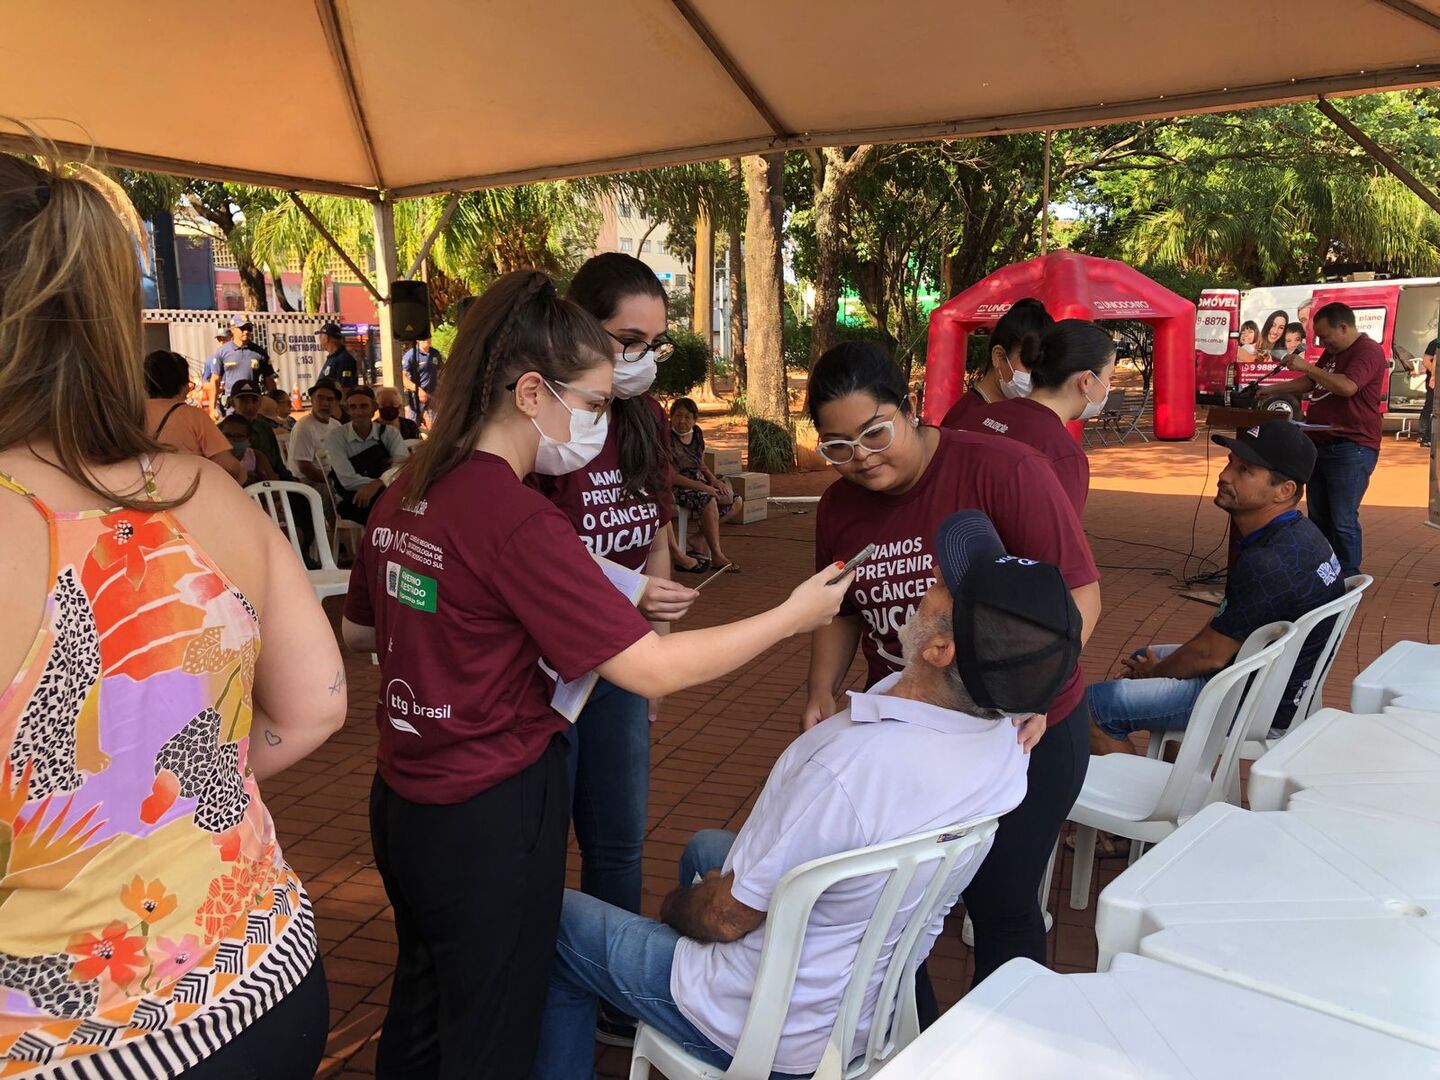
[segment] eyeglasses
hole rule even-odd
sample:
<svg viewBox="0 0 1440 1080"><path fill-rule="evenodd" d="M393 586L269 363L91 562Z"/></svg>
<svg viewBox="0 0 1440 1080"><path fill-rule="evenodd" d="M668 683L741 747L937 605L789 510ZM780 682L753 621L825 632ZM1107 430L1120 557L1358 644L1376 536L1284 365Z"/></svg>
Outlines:
<svg viewBox="0 0 1440 1080"><path fill-rule="evenodd" d="M589 411L593 423L598 424L604 419L608 412L610 405L610 397L595 398L583 390L573 387L569 384L556 380L546 379L546 383L569 391L579 396L585 409ZM567 404L561 395L556 394L563 404Z"/></svg>
<svg viewBox="0 0 1440 1080"><path fill-rule="evenodd" d="M869 453L877 453L888 449L893 443L895 435L897 415L888 420L868 427L856 440L834 439L819 443L817 449L822 458L833 465L841 465L849 463L854 459L857 447L862 447Z"/></svg>
<svg viewBox="0 0 1440 1080"><path fill-rule="evenodd" d="M657 364L663 362L674 352L675 344L667 333L663 333L650 343L641 339L625 339L607 330L607 334L622 347L621 357L628 362L634 362L642 359L647 352L654 351Z"/></svg>

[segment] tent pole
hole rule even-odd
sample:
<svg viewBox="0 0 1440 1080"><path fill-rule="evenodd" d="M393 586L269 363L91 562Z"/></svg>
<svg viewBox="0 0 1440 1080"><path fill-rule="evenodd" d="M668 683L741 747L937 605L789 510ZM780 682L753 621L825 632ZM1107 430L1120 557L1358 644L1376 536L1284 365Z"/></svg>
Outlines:
<svg viewBox="0 0 1440 1080"><path fill-rule="evenodd" d="M1317 98L1317 108L1378 163L1434 210L1440 214L1440 196L1417 178L1397 160L1366 134L1322 95Z"/></svg>
<svg viewBox="0 0 1440 1080"><path fill-rule="evenodd" d="M285 192L310 223L369 292L377 304L383 303L384 299L376 287L325 226L299 196L295 190Z"/></svg>
<svg viewBox="0 0 1440 1080"><path fill-rule="evenodd" d="M414 279L431 250L434 243L440 233L448 223L458 204L460 192L451 192L439 218L434 226L426 237L413 261L404 276L407 279Z"/></svg>
<svg viewBox="0 0 1440 1080"><path fill-rule="evenodd" d="M401 358L393 332L393 317L390 293L392 284L396 277L396 253L394 223L394 203L385 197L372 202L375 242L376 274L385 297L377 303L381 357L381 369L388 385L398 387L402 385L400 362Z"/></svg>
<svg viewBox="0 0 1440 1080"><path fill-rule="evenodd" d="M1050 199L1051 149L1052 132L1047 129L1044 135L1044 160L1043 171L1041 235L1040 248L1042 256L1048 253L1048 210Z"/></svg>

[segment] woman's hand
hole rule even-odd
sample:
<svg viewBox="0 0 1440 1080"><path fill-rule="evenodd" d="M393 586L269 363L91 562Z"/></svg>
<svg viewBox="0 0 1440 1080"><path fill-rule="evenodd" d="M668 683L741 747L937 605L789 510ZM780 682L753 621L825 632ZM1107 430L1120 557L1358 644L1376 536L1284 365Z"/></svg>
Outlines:
<svg viewBox="0 0 1440 1080"><path fill-rule="evenodd" d="M648 619L655 622L674 622L684 617L699 594L698 590L692 589L662 577L647 576L647 585L638 605L640 612Z"/></svg>
<svg viewBox="0 0 1440 1080"><path fill-rule="evenodd" d="M1047 729L1047 718L1045 714L1030 714L1032 715L1012 717L1012 721L1017 728L1017 740L1027 755L1044 735Z"/></svg>
<svg viewBox="0 0 1440 1080"><path fill-rule="evenodd" d="M805 633L829 624L838 612L847 590L854 577L854 570L846 574L833 585L829 584L844 564L838 563L823 569L796 587L782 606L791 614L795 622L792 633Z"/></svg>
<svg viewBox="0 0 1440 1080"><path fill-rule="evenodd" d="M806 702L801 719L801 732L807 731L836 712L836 703L832 694L812 691Z"/></svg>

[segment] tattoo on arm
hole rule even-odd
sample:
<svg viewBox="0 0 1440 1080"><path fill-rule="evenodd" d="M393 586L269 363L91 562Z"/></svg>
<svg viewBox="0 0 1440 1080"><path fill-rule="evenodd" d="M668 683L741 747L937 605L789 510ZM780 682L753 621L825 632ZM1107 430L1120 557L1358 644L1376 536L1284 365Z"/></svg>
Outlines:
<svg viewBox="0 0 1440 1080"><path fill-rule="evenodd" d="M337 671L335 678L329 688L329 693L333 696L342 693L345 687L345 677L343 668Z"/></svg>

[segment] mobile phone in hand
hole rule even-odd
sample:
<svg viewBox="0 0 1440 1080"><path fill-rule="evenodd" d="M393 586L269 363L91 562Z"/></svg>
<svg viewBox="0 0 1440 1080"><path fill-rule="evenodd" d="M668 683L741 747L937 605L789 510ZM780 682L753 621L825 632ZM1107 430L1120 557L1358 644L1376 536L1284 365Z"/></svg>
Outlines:
<svg viewBox="0 0 1440 1080"><path fill-rule="evenodd" d="M872 542L863 549L843 566L837 577L826 583L830 585L834 585L839 583L852 571L857 567L874 556L879 547Z"/></svg>

